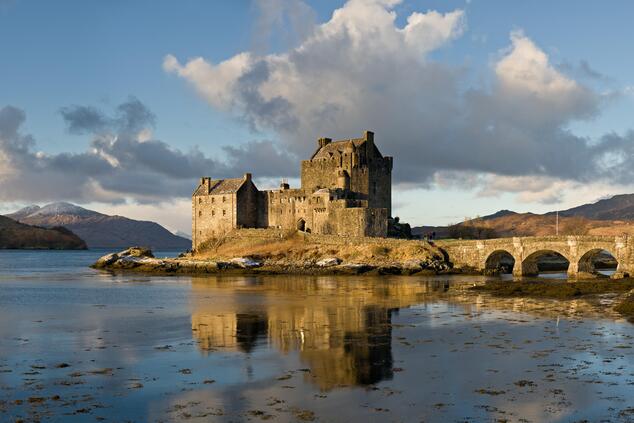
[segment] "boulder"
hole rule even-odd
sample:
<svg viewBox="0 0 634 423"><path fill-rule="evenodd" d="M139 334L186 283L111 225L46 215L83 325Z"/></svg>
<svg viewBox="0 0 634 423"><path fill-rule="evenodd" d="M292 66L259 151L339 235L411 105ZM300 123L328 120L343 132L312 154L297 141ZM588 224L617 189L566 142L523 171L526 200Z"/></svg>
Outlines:
<svg viewBox="0 0 634 423"><path fill-rule="evenodd" d="M336 257L331 257L329 258L325 258L321 260L320 260L315 263L317 267L330 267L339 265L342 261L342 260Z"/></svg>
<svg viewBox="0 0 634 423"><path fill-rule="evenodd" d="M94 268L104 268L111 265L116 262L119 258L118 254L114 253L112 253L104 256L103 256L96 261L93 265Z"/></svg>
<svg viewBox="0 0 634 423"><path fill-rule="evenodd" d="M375 267L371 265L363 263L349 263L343 264L336 268L338 274L348 274L355 275L359 274L366 273L375 269Z"/></svg>
<svg viewBox="0 0 634 423"><path fill-rule="evenodd" d="M155 258L152 252L149 248L141 247L131 247L117 254L121 257L129 257L150 258Z"/></svg>
<svg viewBox="0 0 634 423"><path fill-rule="evenodd" d="M147 264L154 260L154 256L150 249L142 247L132 247L120 252L108 254L98 259L92 266L94 268L132 268L137 267L143 264Z"/></svg>
<svg viewBox="0 0 634 423"><path fill-rule="evenodd" d="M400 275L402 272L402 268L400 265L396 264L392 264L390 265L380 266L378 269L378 273L381 275Z"/></svg>
<svg viewBox="0 0 634 423"><path fill-rule="evenodd" d="M248 257L237 257L239 258L234 258L230 260L230 263L235 266L241 268L253 268L260 267L262 266L262 262L253 259Z"/></svg>
<svg viewBox="0 0 634 423"><path fill-rule="evenodd" d="M424 269L423 268L422 264L421 266L421 261L419 260L412 259L407 261L402 264L402 269L404 274L411 274L419 272Z"/></svg>

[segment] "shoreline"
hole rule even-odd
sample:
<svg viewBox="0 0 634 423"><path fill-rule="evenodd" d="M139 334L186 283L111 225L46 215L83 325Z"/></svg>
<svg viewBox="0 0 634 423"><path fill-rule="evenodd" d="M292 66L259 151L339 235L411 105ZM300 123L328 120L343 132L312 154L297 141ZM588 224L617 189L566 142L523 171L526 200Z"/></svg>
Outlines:
<svg viewBox="0 0 634 423"><path fill-rule="evenodd" d="M108 254L100 258L90 267L94 269L113 271L131 271L137 273L167 275L175 274L186 275L223 274L258 275L356 275L360 276L395 275L407 276L449 274L471 274L459 269L453 269L441 259L428 258L420 260L409 260L405 262L380 263L360 263L346 262L336 257L329 257L318 260L296 261L288 260L284 262L246 257L238 257L227 260L217 260L188 257L176 258L155 258L150 250L138 247L133 247L121 252Z"/></svg>
<svg viewBox="0 0 634 423"><path fill-rule="evenodd" d="M148 248L133 247L118 253L113 253L100 257L90 268L115 272L131 272L149 275L254 275L341 276L423 276L446 275L469 275L487 277L481 273L471 272L467 269L452 269L444 260L437 258L430 258L385 264L355 263L344 262L336 257L323 258L317 261L305 261L299 262L287 260L283 263L273 263L269 260L246 257L238 257L226 260L197 259L193 257L165 258L156 258ZM634 321L634 279L630 278L615 280L608 278L600 278L595 280L557 280L553 279L489 280L465 289L474 295L485 294L498 298L537 299L547 299L561 301L566 301L612 294L619 299L609 308L630 321Z"/></svg>

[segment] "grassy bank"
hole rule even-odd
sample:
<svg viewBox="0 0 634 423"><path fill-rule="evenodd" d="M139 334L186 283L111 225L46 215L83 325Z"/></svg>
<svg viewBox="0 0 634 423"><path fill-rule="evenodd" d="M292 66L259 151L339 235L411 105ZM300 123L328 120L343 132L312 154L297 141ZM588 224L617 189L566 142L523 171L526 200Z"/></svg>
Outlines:
<svg viewBox="0 0 634 423"><path fill-rule="evenodd" d="M377 266L381 266L397 263L404 263L415 260L444 260L443 256L439 249L424 242L389 239L382 241L374 239L365 243L354 242L330 241L293 231L289 231L276 238L264 237L260 238L254 237L244 238L228 236L225 238L212 240L204 245L193 257L194 259L211 260L227 260L237 257L248 257L269 263L298 263L315 262L329 258L335 257L346 263L362 263Z"/></svg>
<svg viewBox="0 0 634 423"><path fill-rule="evenodd" d="M610 279L604 279L584 281L562 281L544 280L522 281L489 281L483 285L475 286L469 289L474 291L485 292L501 297L523 297L546 298L565 300L577 298L585 296L612 293L621 294L627 293L634 289L634 278L616 280ZM634 294L629 294L613 309L628 318L634 318Z"/></svg>

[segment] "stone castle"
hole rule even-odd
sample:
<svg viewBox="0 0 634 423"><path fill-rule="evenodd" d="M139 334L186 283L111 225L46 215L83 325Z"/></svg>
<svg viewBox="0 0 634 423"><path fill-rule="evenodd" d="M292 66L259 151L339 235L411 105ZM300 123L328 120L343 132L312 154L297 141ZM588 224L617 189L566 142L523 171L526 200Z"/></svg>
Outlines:
<svg viewBox="0 0 634 423"><path fill-rule="evenodd" d="M391 173L393 165L393 157L383 156L374 143L374 133L366 131L362 138L333 141L329 138L319 138L317 149L309 160L303 160L301 164L301 188L291 188L283 181L279 189L259 191L248 172L243 178L221 179L202 178L192 197L192 242L195 251L206 241L220 237L235 228L271 228L292 229L319 234L330 234L344 236L387 237L388 218L391 214Z"/></svg>

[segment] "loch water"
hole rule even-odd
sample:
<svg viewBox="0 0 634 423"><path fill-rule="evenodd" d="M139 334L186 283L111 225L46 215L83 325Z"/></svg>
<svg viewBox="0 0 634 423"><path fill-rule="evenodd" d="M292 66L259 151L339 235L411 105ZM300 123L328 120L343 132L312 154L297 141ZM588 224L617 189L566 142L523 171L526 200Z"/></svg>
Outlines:
<svg viewBox="0 0 634 423"><path fill-rule="evenodd" d="M599 300L550 301L521 299L501 300L468 291L468 287L485 279L475 276L396 277L268 276L148 276L97 271L87 267L104 251L0 251L0 421L83 422L87 421L134 422L240 422L244 421L399 422L509 421L520 422L634 421L634 325L604 312ZM158 251L157 256L175 254Z"/></svg>

